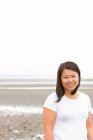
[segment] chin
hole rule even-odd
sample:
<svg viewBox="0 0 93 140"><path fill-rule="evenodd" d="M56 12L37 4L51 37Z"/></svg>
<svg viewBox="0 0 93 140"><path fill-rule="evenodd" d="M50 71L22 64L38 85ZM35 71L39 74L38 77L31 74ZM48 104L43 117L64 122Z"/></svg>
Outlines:
<svg viewBox="0 0 93 140"><path fill-rule="evenodd" d="M76 88L69 88L68 91L71 92Z"/></svg>

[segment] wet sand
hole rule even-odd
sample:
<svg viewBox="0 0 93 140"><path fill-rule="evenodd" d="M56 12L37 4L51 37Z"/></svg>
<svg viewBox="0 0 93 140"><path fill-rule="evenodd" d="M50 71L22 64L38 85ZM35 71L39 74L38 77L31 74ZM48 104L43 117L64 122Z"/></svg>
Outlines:
<svg viewBox="0 0 93 140"><path fill-rule="evenodd" d="M23 106L41 106L45 103L44 102L48 95L55 91L56 87L56 79L0 79L0 105L6 105ZM93 79L86 79L81 81L81 85L79 89L81 91L89 95L89 96L91 100L92 106L93 108Z"/></svg>

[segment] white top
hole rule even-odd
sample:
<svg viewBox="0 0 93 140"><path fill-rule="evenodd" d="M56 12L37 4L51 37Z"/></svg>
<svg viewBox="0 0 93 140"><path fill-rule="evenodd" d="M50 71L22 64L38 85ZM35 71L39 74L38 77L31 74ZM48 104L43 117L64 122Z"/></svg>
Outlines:
<svg viewBox="0 0 93 140"><path fill-rule="evenodd" d="M54 111L57 112L57 115L55 123L53 132L54 134L54 140L87 140L87 136L86 121L88 116L88 112L91 112L91 104L89 96L83 93L79 92L79 95L77 99L71 99L64 95L61 100L60 102L56 103L57 97L56 93L55 92L51 94L50 94L46 100L44 104L44 108L45 107Z"/></svg>

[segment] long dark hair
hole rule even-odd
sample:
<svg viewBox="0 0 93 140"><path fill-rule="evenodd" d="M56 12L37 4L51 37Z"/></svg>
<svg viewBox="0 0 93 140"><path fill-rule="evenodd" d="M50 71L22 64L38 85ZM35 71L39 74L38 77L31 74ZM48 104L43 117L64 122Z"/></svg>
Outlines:
<svg viewBox="0 0 93 140"><path fill-rule="evenodd" d="M78 73L79 78L79 82L77 86L71 93L73 96L75 94L77 90L80 85L81 77L80 70L77 64L73 62L69 61L63 63L61 63L58 69L57 76L56 90L57 97L58 97L56 102L59 102L64 94L64 88L61 81L61 76L64 69L69 69L74 71Z"/></svg>

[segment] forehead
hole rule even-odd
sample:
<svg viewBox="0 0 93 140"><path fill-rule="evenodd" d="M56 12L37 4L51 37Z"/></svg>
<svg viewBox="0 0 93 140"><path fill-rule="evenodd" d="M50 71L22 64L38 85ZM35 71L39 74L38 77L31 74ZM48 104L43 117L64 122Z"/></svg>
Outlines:
<svg viewBox="0 0 93 140"><path fill-rule="evenodd" d="M75 71L68 69L64 69L62 73L62 75L76 75L79 74Z"/></svg>

